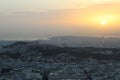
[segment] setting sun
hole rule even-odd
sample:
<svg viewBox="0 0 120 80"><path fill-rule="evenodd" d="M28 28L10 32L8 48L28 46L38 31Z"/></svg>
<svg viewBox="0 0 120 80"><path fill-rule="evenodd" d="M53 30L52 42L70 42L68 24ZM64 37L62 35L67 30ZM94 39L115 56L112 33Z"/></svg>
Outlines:
<svg viewBox="0 0 120 80"><path fill-rule="evenodd" d="M120 5L120 0L6 0L1 0L0 3L0 37L1 35L0 39L34 39L39 38L40 35L44 36L45 35L70 35L88 36L92 36L96 35L99 36L103 31L107 34L111 34L116 35L114 34L120 35L120 9L119 11Z"/></svg>
<svg viewBox="0 0 120 80"><path fill-rule="evenodd" d="M107 24L106 20L102 20L101 23L103 25Z"/></svg>
<svg viewBox="0 0 120 80"><path fill-rule="evenodd" d="M103 25L101 26L110 26L114 24L117 19L116 15L117 17L117 15L110 13L112 14L108 14L102 15L100 14L92 16L94 17L93 23L97 25L94 26L100 25L99 26Z"/></svg>

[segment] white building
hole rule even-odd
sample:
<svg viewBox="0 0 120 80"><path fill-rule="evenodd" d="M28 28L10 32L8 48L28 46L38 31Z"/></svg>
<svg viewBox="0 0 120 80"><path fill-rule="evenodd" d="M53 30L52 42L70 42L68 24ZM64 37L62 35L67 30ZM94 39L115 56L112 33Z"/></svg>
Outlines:
<svg viewBox="0 0 120 80"><path fill-rule="evenodd" d="M50 73L49 76L49 80L86 80L87 78L88 77L84 74L84 70L81 69L76 67L72 67L71 65L68 65L66 66L61 70L54 72Z"/></svg>

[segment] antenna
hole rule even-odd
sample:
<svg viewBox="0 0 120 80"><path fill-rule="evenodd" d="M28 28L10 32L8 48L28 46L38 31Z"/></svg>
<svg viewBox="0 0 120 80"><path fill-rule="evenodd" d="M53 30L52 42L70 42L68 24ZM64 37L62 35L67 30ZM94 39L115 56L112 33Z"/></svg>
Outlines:
<svg viewBox="0 0 120 80"><path fill-rule="evenodd" d="M101 40L101 46L102 48L106 47L105 42L105 37L103 36Z"/></svg>

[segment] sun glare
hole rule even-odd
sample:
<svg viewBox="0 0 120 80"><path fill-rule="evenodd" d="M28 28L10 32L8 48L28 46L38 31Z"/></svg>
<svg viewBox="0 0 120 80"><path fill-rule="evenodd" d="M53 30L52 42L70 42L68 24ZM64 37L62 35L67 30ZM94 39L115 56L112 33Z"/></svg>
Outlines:
<svg viewBox="0 0 120 80"><path fill-rule="evenodd" d="M106 20L102 20L101 23L103 25L107 24Z"/></svg>
<svg viewBox="0 0 120 80"><path fill-rule="evenodd" d="M102 15L98 17L95 19L95 23L97 21L98 24L97 25L99 24L103 26L107 26L113 24L116 18L115 15Z"/></svg>

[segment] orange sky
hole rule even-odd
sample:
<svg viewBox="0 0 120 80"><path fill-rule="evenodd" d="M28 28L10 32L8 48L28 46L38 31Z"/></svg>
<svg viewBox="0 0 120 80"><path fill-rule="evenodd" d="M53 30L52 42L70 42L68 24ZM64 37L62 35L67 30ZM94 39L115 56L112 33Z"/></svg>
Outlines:
<svg viewBox="0 0 120 80"><path fill-rule="evenodd" d="M22 38L23 40L25 36L29 36L32 35L33 37L37 35L37 36L42 35L50 35L63 34L78 35L82 36L97 35L115 35L119 36L120 34L120 8L120 1L118 0L87 0L81 1L83 0L78 0L72 1L74 0L69 0L63 1L65 0L60 0L56 1L56 0L51 1L51 2L47 0L43 1L42 0L38 1L35 1L31 0L29 3L29 0L26 0L24 3L24 0L19 1L13 0L11 1L14 3L6 3L8 0L1 2L0 8L1 9L0 16L0 38L2 35L3 39L7 39L11 36L16 39L16 36L21 39ZM18 3L18 5L15 4Z"/></svg>
<svg viewBox="0 0 120 80"><path fill-rule="evenodd" d="M62 24L71 25L71 24L79 26L83 25L84 26L101 26L101 20L106 20L107 22L106 26L108 25L110 26L115 25L119 25L120 10L118 9L120 6L119 4L102 4L98 5L94 5L89 7L83 8L74 9L68 10L61 10L56 13L57 14L53 14L54 16L55 17L50 17L54 19L51 20L50 18L50 21L48 19L48 22L52 23L53 20L53 24L55 20L56 22L56 24Z"/></svg>
<svg viewBox="0 0 120 80"><path fill-rule="evenodd" d="M72 26L74 28L79 29L80 32L82 28L84 31L85 32L93 32L91 31L97 32L99 30L104 32L105 31L107 32L105 33L110 33L120 30L120 9L119 11L120 5L118 4L113 4L109 3L111 4L105 4L93 5L85 8L81 8L73 9L63 10L53 11L51 15L52 15L52 16L44 20L42 19L39 20L39 18L35 23L46 25L54 25L59 26L59 25L63 26L67 26L71 27ZM101 23L103 20L107 22L105 23L107 24L103 25ZM55 12L57 13L54 13Z"/></svg>

